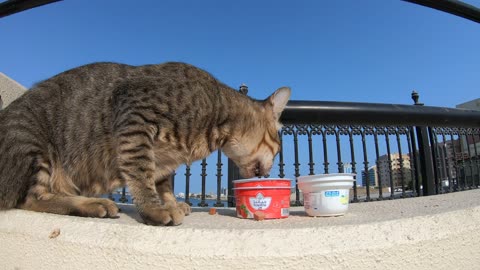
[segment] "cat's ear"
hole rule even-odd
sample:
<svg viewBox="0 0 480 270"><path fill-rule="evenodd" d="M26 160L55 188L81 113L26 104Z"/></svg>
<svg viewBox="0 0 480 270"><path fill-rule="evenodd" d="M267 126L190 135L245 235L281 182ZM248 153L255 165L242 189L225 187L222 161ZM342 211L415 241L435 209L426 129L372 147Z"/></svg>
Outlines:
<svg viewBox="0 0 480 270"><path fill-rule="evenodd" d="M281 114L285 107L290 97L291 93L291 91L289 87L282 87L278 89L265 101L271 106L272 106L274 115L277 119L279 119Z"/></svg>

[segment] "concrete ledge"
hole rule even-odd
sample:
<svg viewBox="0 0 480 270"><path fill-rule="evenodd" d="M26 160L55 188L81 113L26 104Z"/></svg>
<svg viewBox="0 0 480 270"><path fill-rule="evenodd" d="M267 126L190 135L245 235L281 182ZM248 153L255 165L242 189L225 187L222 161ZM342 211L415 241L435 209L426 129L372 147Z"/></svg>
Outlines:
<svg viewBox="0 0 480 270"><path fill-rule="evenodd" d="M135 209L127 204L121 206L123 212L118 219L99 219L72 217L13 210L0 212L0 268L6 269L227 269L383 269L391 267L397 269L447 269L474 268L480 266L480 189L443 195L401 200L351 204L347 216L334 218L313 218L305 216L302 208L292 208L291 216L287 219L262 221L242 220L234 217L235 209L220 209L218 215L210 216L207 209L196 208L183 225L176 227L153 227L140 224ZM61 233L55 238L48 238L55 229Z"/></svg>

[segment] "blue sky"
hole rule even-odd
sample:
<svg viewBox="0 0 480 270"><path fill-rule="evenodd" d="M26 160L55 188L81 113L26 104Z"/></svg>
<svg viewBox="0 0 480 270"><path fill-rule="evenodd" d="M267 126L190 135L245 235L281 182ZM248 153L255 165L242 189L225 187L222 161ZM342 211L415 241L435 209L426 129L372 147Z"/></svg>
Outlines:
<svg viewBox="0 0 480 270"><path fill-rule="evenodd" d="M413 88L420 92L422 100L428 105L449 107L478 97L480 79L478 65L480 61L480 25L452 15L398 0L328 1L147 1L96 1L66 0L0 19L0 56L0 71L29 87L36 82L75 66L97 61L114 61L132 64L157 63L168 61L185 61L204 68L226 83L235 88L242 83L248 84L252 97L263 98L282 85L292 86L293 92L292 99L373 102L411 104L410 95Z"/></svg>
<svg viewBox="0 0 480 270"><path fill-rule="evenodd" d="M202 67L230 86L236 88L242 83L247 83L251 97L262 99L279 87L286 85L292 87L292 99L411 104L410 94L414 89L420 92L421 99L426 105L450 107L479 97L480 75L480 24L442 12L398 0L326 1L250 1L196 1L178 0L156 1L116 1L110 0L94 1L66 0L0 19L0 71L28 87L37 82L70 68L97 61L113 61L135 65L176 61L183 61Z"/></svg>

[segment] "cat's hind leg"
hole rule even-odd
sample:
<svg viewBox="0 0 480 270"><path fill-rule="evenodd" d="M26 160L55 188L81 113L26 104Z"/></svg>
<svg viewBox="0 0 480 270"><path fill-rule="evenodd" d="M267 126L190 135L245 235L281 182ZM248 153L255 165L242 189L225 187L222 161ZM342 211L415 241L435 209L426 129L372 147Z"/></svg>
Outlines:
<svg viewBox="0 0 480 270"><path fill-rule="evenodd" d="M27 210L57 214L66 215L72 215L86 217L113 218L117 216L119 210L115 203L109 199L101 198L92 198L80 196L72 196L60 194L47 193L40 197L31 194L27 195L25 201L18 206L18 208Z"/></svg>
<svg viewBox="0 0 480 270"><path fill-rule="evenodd" d="M99 198L90 198L82 196L78 196L78 190L72 182L70 178L66 175L61 167L52 165L50 162L38 159L36 163L37 168L36 172L33 176L33 184L30 188L24 200L17 205L17 208L34 211L66 215L72 215L88 217L98 217L102 218L109 217L116 217L119 210L115 203L109 199Z"/></svg>

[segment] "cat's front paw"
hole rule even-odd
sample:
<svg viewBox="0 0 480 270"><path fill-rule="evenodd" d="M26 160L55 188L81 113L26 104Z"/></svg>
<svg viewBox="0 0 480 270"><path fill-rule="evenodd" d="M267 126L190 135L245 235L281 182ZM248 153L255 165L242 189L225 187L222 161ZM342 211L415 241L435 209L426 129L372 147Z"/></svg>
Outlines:
<svg viewBox="0 0 480 270"><path fill-rule="evenodd" d="M168 202L161 205L154 205L144 208L140 213L141 216L145 223L145 224L150 225L157 226L161 225L170 226L176 226L182 224L184 218L186 214L182 208L178 207L175 202Z"/></svg>
<svg viewBox="0 0 480 270"><path fill-rule="evenodd" d="M191 206L188 204L184 202L177 202L177 206L185 213L185 216L188 216L191 212Z"/></svg>

